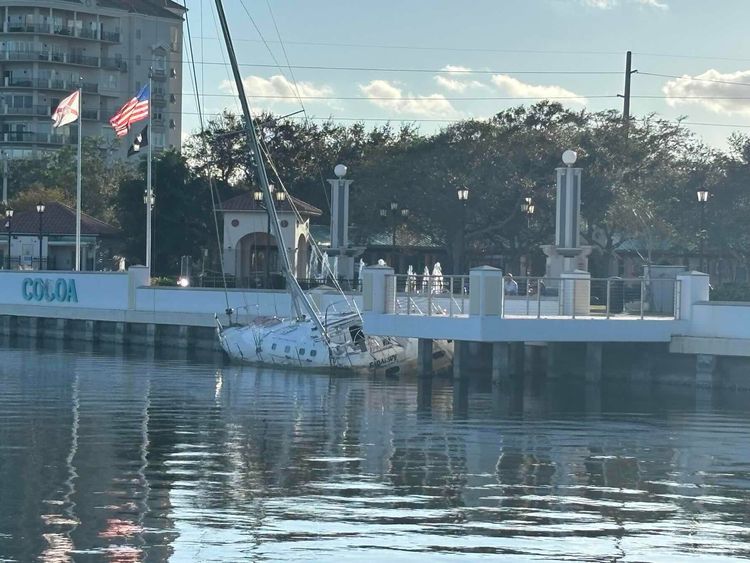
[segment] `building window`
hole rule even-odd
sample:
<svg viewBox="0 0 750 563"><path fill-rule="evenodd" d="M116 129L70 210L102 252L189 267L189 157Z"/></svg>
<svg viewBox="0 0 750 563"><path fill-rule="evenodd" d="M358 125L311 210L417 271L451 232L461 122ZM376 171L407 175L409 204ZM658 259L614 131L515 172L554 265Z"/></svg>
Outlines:
<svg viewBox="0 0 750 563"><path fill-rule="evenodd" d="M137 39L141 39L142 33L140 28L137 28L135 32L135 38Z"/></svg>
<svg viewBox="0 0 750 563"><path fill-rule="evenodd" d="M136 55L135 61L137 66L141 64L141 57L140 55Z"/></svg>

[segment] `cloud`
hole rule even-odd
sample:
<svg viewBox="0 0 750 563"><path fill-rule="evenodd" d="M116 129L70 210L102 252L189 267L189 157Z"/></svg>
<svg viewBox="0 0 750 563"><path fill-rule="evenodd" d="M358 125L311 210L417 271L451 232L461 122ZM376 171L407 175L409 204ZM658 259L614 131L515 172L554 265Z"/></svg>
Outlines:
<svg viewBox="0 0 750 563"><path fill-rule="evenodd" d="M439 86L449 91L461 93L470 88L485 88L486 86L479 81L467 78L468 74L469 68L455 65L446 65L442 70L444 74L436 75L434 78Z"/></svg>
<svg viewBox="0 0 750 563"><path fill-rule="evenodd" d="M750 99L747 99L750 92L747 85L750 81L750 70L727 73L722 73L714 69L710 69L705 72L694 77L688 75L666 82L662 89L663 93L667 96L667 104L673 107L680 105L689 104L699 105L715 113L732 114L750 114ZM725 98L723 99L684 99L686 98Z"/></svg>
<svg viewBox="0 0 750 563"><path fill-rule="evenodd" d="M585 105L589 102L586 98L566 89L556 85L534 85L525 83L510 76L500 74L492 76L491 81L498 89L510 96L522 98L551 99L559 99L564 103L572 103L581 105Z"/></svg>
<svg viewBox="0 0 750 563"><path fill-rule="evenodd" d="M667 10L669 7L667 3L659 0L579 0L584 6L599 9L611 9L621 4L621 2L627 4L632 4L663 10Z"/></svg>
<svg viewBox="0 0 750 563"><path fill-rule="evenodd" d="M316 85L310 82L299 81L295 84L282 75L275 75L267 78L251 75L243 78L244 89L249 98L261 97L260 106L271 106L283 103L298 103L297 96L302 97L304 102L306 98L324 98L333 94L333 89L326 85ZM231 92L236 94L237 90L233 81L225 80L219 85L222 90ZM320 102L327 103L328 100L313 100L307 102Z"/></svg>
<svg viewBox="0 0 750 563"><path fill-rule="evenodd" d="M443 95L435 93L426 96L409 94L404 94L402 90L387 80L374 80L365 85L359 85L360 90L374 105L397 113L417 115L424 117L447 117L451 118L458 117L459 113Z"/></svg>

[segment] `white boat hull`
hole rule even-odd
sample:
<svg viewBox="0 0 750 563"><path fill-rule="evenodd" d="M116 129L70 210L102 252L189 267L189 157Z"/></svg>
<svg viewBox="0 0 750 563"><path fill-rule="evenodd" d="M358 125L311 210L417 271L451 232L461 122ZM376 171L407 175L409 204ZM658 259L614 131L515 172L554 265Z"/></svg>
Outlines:
<svg viewBox="0 0 750 563"><path fill-rule="evenodd" d="M251 365L261 365L309 370L322 370L341 369L348 371L382 373L392 375L415 370L417 365L417 343L415 339L366 336L361 333L360 327L344 320L329 330L330 345L321 336L315 324L308 320L260 319L248 325L219 326L217 332L222 347L232 360ZM438 342L433 352L433 366L436 371L448 368L452 360L452 343Z"/></svg>

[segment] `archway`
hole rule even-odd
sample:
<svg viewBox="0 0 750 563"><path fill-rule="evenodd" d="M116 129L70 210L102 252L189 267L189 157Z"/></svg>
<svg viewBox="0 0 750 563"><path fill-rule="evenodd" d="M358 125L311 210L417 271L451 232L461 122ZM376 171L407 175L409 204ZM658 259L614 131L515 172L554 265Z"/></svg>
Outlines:
<svg viewBox="0 0 750 563"><path fill-rule="evenodd" d="M297 279L304 279L309 277L310 275L307 270L308 269L309 255L309 248L307 240L304 234L301 234L298 239L297 244L297 250L296 254L297 258L296 263L296 275Z"/></svg>
<svg viewBox="0 0 750 563"><path fill-rule="evenodd" d="M236 283L238 287L272 288L279 285L278 256L277 243L275 237L263 232L255 232L243 236L237 244L237 256L238 262Z"/></svg>

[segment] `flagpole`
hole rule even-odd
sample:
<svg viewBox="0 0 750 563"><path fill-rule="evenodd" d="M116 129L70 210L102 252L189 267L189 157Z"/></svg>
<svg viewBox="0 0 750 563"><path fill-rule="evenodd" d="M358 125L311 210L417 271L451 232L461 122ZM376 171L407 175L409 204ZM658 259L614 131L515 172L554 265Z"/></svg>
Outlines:
<svg viewBox="0 0 750 563"><path fill-rule="evenodd" d="M150 141L148 144L147 169L146 211L146 266L150 277L151 273L152 229L152 203L153 199L152 186L152 143ZM153 69L149 69L149 92L148 115L148 127L149 135L152 135L152 103L153 99L152 92L152 85Z"/></svg>
<svg viewBox="0 0 750 563"><path fill-rule="evenodd" d="M76 229L75 252L76 256L75 265L75 271L81 271L81 213L82 191L82 130L83 126L82 117L82 77L79 77L78 102L79 100L78 130L77 149L78 147L77 168L76 205Z"/></svg>

